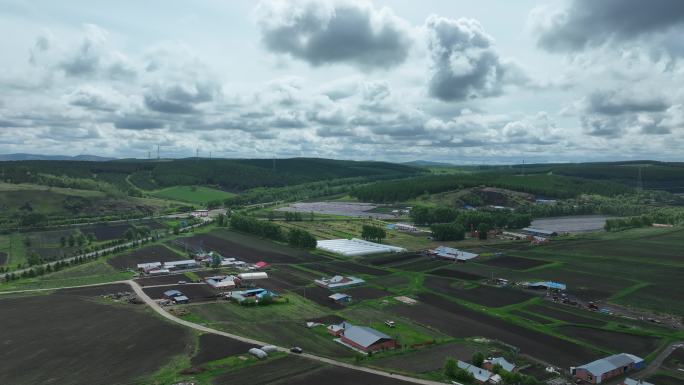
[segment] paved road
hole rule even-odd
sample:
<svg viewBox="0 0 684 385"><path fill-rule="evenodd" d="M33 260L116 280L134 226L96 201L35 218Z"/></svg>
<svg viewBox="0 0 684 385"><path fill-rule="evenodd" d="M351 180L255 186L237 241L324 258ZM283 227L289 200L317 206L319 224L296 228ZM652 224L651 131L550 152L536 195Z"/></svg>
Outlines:
<svg viewBox="0 0 684 385"><path fill-rule="evenodd" d="M173 315L164 310L160 305L149 297L135 281L126 281L133 289L140 299L141 299L154 310L163 317L171 321L202 332L219 335L250 344L262 346L272 344L237 335L214 329L184 320ZM387 372L354 365L315 355L305 353L296 355L298 356L323 363L336 366L382 376L398 380L417 384L430 385L443 385L443 383L434 381L424 380ZM290 354L289 349L282 347L277 347L278 351L284 352Z"/></svg>

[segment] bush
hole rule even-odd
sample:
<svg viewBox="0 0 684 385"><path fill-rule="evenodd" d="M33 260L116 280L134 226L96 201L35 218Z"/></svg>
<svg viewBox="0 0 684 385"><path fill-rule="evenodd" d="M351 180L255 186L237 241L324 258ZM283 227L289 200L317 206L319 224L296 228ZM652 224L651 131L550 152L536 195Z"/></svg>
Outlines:
<svg viewBox="0 0 684 385"><path fill-rule="evenodd" d="M291 229L288 234L288 242L291 246L308 249L314 249L317 243L316 238L310 233L304 230L298 229Z"/></svg>

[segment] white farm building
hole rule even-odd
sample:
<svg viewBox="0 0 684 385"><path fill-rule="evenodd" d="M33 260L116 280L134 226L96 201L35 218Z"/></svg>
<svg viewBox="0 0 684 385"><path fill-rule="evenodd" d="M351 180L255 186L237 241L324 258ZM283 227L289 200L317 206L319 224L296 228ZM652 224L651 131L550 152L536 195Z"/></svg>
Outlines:
<svg viewBox="0 0 684 385"><path fill-rule="evenodd" d="M374 254L406 251L406 249L398 247L371 242L355 238L351 239L338 239L317 241L317 248L326 251L346 256L360 256Z"/></svg>

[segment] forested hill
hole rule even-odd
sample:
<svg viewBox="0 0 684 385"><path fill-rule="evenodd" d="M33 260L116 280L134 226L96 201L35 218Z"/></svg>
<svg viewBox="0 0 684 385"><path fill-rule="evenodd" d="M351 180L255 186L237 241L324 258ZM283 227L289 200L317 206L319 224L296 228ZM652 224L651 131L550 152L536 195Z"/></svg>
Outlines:
<svg viewBox="0 0 684 385"><path fill-rule="evenodd" d="M538 164L518 165L510 167L513 172L519 173L524 169L528 173L551 173L560 175L590 179L617 182L632 187L637 187L640 173L641 175L641 185L646 189L664 190L672 192L684 193L684 162L662 162L645 160L645 161L606 162L567 164Z"/></svg>
<svg viewBox="0 0 684 385"><path fill-rule="evenodd" d="M266 187L283 186L339 178L362 177L392 178L422 174L424 170L408 166L383 162L361 161L350 161L310 158L272 159L196 159L157 160L123 160L103 162L77 161L24 161L0 162L0 177L3 181L13 183L33 183L63 187L75 187L89 189L100 189L97 185L112 185L123 191L138 189L148 190L179 185L215 185L227 190L238 191L256 187Z"/></svg>

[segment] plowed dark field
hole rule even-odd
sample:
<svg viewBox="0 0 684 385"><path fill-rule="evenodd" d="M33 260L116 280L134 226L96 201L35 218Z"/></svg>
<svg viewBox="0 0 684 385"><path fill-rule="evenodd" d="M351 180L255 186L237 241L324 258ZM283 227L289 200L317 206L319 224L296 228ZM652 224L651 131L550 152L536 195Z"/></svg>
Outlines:
<svg viewBox="0 0 684 385"><path fill-rule="evenodd" d="M294 250L291 254L283 251L288 249L283 246L279 246L277 251L273 248L265 244L271 241L243 236L236 236L235 239L239 239L240 242L234 241L211 234L199 234L185 238L179 238L178 241L184 242L194 248L201 248L207 251L216 251L224 257L233 257L251 263L262 261L278 264L296 263L303 262L324 260L323 257Z"/></svg>
<svg viewBox="0 0 684 385"><path fill-rule="evenodd" d="M429 277L425 279L424 285L429 289L460 299L485 306L492 307L502 307L526 301L534 297L534 296L519 290L504 288L499 288L488 286L480 286L470 289L457 288L451 285L455 282L449 278L433 277Z"/></svg>
<svg viewBox="0 0 684 385"><path fill-rule="evenodd" d="M644 357L651 353L658 347L660 340L656 338L599 329L577 326L561 326L556 329L562 334L588 342L597 346L605 348L616 353L626 352Z"/></svg>
<svg viewBox="0 0 684 385"><path fill-rule="evenodd" d="M463 280L479 280L484 278L484 277L476 274L449 269L443 268L445 269L440 269L430 272L430 274L435 275L451 278L455 278Z"/></svg>
<svg viewBox="0 0 684 385"><path fill-rule="evenodd" d="M199 337L199 351L191 360L191 365L202 365L202 364L234 355L247 353L249 349L256 346L218 335L212 334L204 334Z"/></svg>
<svg viewBox="0 0 684 385"><path fill-rule="evenodd" d="M516 270L525 270L544 265L549 263L548 262L532 259L519 257L509 256L505 256L487 260L479 263L491 266L498 267L506 268Z"/></svg>
<svg viewBox="0 0 684 385"><path fill-rule="evenodd" d="M588 362L600 357L600 353L562 339L518 326L480 312L475 311L434 295L426 294L421 294L418 299L423 303L416 305L398 305L391 308L393 312L411 319L421 324L432 327L455 337L469 337L480 336L501 341L519 348L521 352L562 367L567 367Z"/></svg>
<svg viewBox="0 0 684 385"><path fill-rule="evenodd" d="M356 370L329 366L312 361L292 356L272 360L266 360L255 365L234 371L214 379L214 385L231 385L238 384L261 385L360 385L364 384L381 385L409 385L410 383Z"/></svg>
<svg viewBox="0 0 684 385"><path fill-rule="evenodd" d="M152 262L164 262L187 259L187 258L162 245L150 245L125 254L115 256L107 260L108 263L115 268L122 270L129 269L136 269L137 264Z"/></svg>
<svg viewBox="0 0 684 385"><path fill-rule="evenodd" d="M175 355L181 354L192 348L192 339L185 328L166 322L147 311L144 306L103 304L92 299L74 295L78 291L71 291L67 294L38 295L18 298L0 297L0 306L2 313L0 320L0 341L5 341L0 352L0 383L9 385L40 384L79 385L85 384L114 385L134 383L140 377L153 374L163 366L168 364ZM102 286L100 290L110 292L118 289ZM91 293L81 290L80 294Z"/></svg>
<svg viewBox="0 0 684 385"><path fill-rule="evenodd" d="M585 317L558 309L540 305L531 305L526 308L527 311L535 313L552 318L571 323L591 325L594 326L601 326L605 324L605 322L596 319ZM568 310L573 311L573 308Z"/></svg>
<svg viewBox="0 0 684 385"><path fill-rule="evenodd" d="M339 310L345 307L334 302L328 298L333 292L321 287L315 286L313 287L300 288L293 290L298 294L318 304L331 309L335 310Z"/></svg>
<svg viewBox="0 0 684 385"><path fill-rule="evenodd" d="M181 292L190 299L191 302L216 300L216 293L212 288L205 284L182 284L180 285L176 285L153 287L147 287L142 290L153 299L159 299L163 298L163 292L170 290L177 290Z"/></svg>
<svg viewBox="0 0 684 385"><path fill-rule="evenodd" d="M374 299L381 298L392 294L383 290L371 287L364 286L362 287L357 287L342 291L345 293L351 295L353 299L357 300Z"/></svg>

